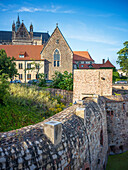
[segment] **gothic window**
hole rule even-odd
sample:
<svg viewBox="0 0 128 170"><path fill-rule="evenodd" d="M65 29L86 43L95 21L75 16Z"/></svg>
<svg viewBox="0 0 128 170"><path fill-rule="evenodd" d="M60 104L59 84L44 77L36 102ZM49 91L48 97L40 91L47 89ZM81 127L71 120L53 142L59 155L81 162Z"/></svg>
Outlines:
<svg viewBox="0 0 128 170"><path fill-rule="evenodd" d="M56 49L54 53L54 67L59 67L60 65L60 54L58 50Z"/></svg>

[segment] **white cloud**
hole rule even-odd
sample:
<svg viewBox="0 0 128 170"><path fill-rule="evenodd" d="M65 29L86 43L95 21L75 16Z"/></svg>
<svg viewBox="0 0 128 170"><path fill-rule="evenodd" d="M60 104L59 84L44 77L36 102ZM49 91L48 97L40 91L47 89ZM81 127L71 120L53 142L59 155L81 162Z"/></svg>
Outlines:
<svg viewBox="0 0 128 170"><path fill-rule="evenodd" d="M58 13L74 13L74 11L72 10L62 10L62 7L58 6L56 6L52 5L52 6L48 8L48 7L39 8L27 7L22 7L16 11L19 12L36 12L41 11L45 12Z"/></svg>
<svg viewBox="0 0 128 170"><path fill-rule="evenodd" d="M119 27L115 27L111 26L107 28L109 28L115 30L124 32L128 32L128 29Z"/></svg>
<svg viewBox="0 0 128 170"><path fill-rule="evenodd" d="M88 16L93 17L102 17L106 18L114 16L116 14L110 13L106 13L108 14L88 14Z"/></svg>

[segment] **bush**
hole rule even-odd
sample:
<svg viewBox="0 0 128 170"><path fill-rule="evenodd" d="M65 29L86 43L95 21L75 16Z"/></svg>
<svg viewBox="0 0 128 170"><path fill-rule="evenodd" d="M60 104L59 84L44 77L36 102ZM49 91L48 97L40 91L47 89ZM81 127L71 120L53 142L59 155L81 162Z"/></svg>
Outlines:
<svg viewBox="0 0 128 170"><path fill-rule="evenodd" d="M3 73L4 74L0 75L0 102L1 104L5 104L6 103L6 99L9 94L9 82L7 80L8 76L7 75Z"/></svg>
<svg viewBox="0 0 128 170"><path fill-rule="evenodd" d="M45 87L46 86L46 82L44 73L41 74L40 72L39 77L39 86L41 87Z"/></svg>
<svg viewBox="0 0 128 170"><path fill-rule="evenodd" d="M67 72L66 70L63 74L59 72L55 72L55 76L54 74L52 81L53 79L53 88L58 88L68 90L73 90L73 75L72 74Z"/></svg>

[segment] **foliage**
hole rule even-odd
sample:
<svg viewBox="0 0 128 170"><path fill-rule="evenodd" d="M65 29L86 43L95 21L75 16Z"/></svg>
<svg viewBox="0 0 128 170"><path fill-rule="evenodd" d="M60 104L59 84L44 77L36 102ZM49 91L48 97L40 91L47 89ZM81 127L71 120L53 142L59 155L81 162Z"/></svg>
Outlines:
<svg viewBox="0 0 128 170"><path fill-rule="evenodd" d="M0 102L1 104L5 104L6 102L6 98L9 94L9 82L7 80L8 76L7 75L3 73L4 74L0 75Z"/></svg>
<svg viewBox="0 0 128 170"><path fill-rule="evenodd" d="M31 68L28 68L24 71L28 70L35 71L37 75L37 81L39 77L39 72L40 70L43 66L42 62L40 60L38 63L34 60L32 58L33 61L29 64L31 64Z"/></svg>
<svg viewBox="0 0 128 170"><path fill-rule="evenodd" d="M119 74L115 68L113 70L113 82L115 82L117 78L120 78Z"/></svg>
<svg viewBox="0 0 128 170"><path fill-rule="evenodd" d="M55 72L55 76L54 74L52 81L53 79L53 86L54 88L58 88L68 90L73 90L73 75L72 74L67 72L68 71L63 72L65 73Z"/></svg>
<svg viewBox="0 0 128 170"><path fill-rule="evenodd" d="M48 91L40 90L42 89L39 90L37 86L31 86L29 87L23 86L19 84L10 84L10 94L7 98L6 96L6 104L5 106L0 104L0 121L1 119L0 131L4 132L5 131L16 129L25 126L37 123L59 112L65 108L65 105L59 101L58 96L55 97L51 96L49 92Z"/></svg>
<svg viewBox="0 0 128 170"><path fill-rule="evenodd" d="M124 42L124 48L123 48L119 51L117 52L118 56L117 62L120 66L123 72L126 72L127 77L128 75L128 41Z"/></svg>
<svg viewBox="0 0 128 170"><path fill-rule="evenodd" d="M46 85L45 74L43 73L39 73L39 82L40 80L39 85L41 87L45 87Z"/></svg>
<svg viewBox="0 0 128 170"><path fill-rule="evenodd" d="M120 169L125 170L127 170L128 168L128 151L126 152L121 154L109 156L108 158L108 162L107 165L106 170L122 170Z"/></svg>
<svg viewBox="0 0 128 170"><path fill-rule="evenodd" d="M7 57L7 55L5 51L6 50L1 49L0 52L0 75L4 74L3 73L7 74L10 79L12 79L14 75L15 77L17 75L17 71L15 61L14 63L15 59L14 57L10 58L12 57Z"/></svg>

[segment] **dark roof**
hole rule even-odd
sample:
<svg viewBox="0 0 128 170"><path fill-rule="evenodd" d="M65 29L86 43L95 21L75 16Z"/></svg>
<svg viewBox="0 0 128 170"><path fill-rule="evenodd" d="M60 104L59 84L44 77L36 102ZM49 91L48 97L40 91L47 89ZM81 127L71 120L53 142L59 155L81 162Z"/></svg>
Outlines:
<svg viewBox="0 0 128 170"><path fill-rule="evenodd" d="M0 43L5 42L11 42L12 40L12 31L0 31ZM41 37L42 34L42 43L47 42L50 36L48 33L37 32L33 32L33 37Z"/></svg>
<svg viewBox="0 0 128 170"><path fill-rule="evenodd" d="M11 42L12 40L12 32L10 31L0 31L0 43L5 42Z"/></svg>

